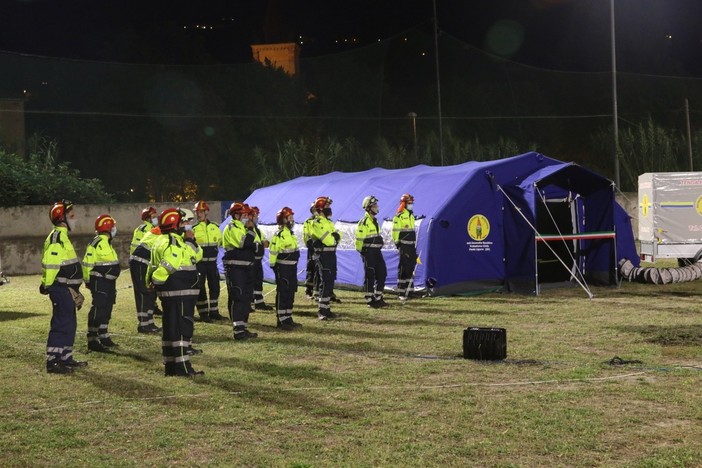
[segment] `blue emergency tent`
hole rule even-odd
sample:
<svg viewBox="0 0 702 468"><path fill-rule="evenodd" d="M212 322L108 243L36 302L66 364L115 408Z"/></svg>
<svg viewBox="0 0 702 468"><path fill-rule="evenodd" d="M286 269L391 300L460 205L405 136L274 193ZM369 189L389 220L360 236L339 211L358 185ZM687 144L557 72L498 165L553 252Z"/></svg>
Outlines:
<svg viewBox="0 0 702 468"><path fill-rule="evenodd" d="M269 239L275 231L275 213L287 205L295 212L296 234L301 238L301 224L309 215L310 204L319 196L332 197L333 219L343 235L338 251L337 286L361 287L363 280L363 263L354 246L354 234L357 221L365 214L360 204L366 195L378 197L385 241L383 252L388 268L387 287L395 287L398 255L391 240L392 220L403 192L415 196L414 214L418 219L417 249L420 259L415 272L415 286L433 285L433 294L458 294L489 290L500 290L536 293L543 284L570 282L581 272L588 283L615 284L618 259L623 258L638 261L630 219L616 201L611 181L575 164L562 162L533 152L499 160L437 167L422 165L404 169L374 169L353 173L335 172L319 176L303 177L256 190L244 201L260 209L260 224ZM302 251L299 278L304 279L306 251L300 239ZM265 257L264 274L268 280L273 278Z"/></svg>

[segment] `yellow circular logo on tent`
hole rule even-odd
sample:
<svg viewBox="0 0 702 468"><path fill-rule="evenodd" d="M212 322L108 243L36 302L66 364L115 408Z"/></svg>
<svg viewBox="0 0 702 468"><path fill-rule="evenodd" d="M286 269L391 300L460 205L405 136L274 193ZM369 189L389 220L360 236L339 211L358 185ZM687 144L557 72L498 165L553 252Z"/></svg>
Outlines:
<svg viewBox="0 0 702 468"><path fill-rule="evenodd" d="M468 222L467 229L468 234L473 240L480 241L484 240L489 234L490 230L490 224L488 220L485 216L479 214L471 217Z"/></svg>
<svg viewBox="0 0 702 468"><path fill-rule="evenodd" d="M702 195L700 195L697 199L695 203L695 209L698 215L702 216Z"/></svg>
<svg viewBox="0 0 702 468"><path fill-rule="evenodd" d="M647 194L644 194L642 199L641 206L641 210L643 218L648 216L649 208L649 202Z"/></svg>

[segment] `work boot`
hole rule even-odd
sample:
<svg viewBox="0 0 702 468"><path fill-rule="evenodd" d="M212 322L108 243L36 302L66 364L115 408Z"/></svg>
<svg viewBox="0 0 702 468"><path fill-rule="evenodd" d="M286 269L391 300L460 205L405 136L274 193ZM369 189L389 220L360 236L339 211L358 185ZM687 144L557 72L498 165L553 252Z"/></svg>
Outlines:
<svg viewBox="0 0 702 468"><path fill-rule="evenodd" d="M245 329L242 331L235 331L234 335L234 339L238 341L254 339L258 337L257 333L253 333L248 330L249 329Z"/></svg>
<svg viewBox="0 0 702 468"><path fill-rule="evenodd" d="M142 326L138 326L138 330L137 328L138 333L147 334L157 334L161 332L161 328L157 326L154 324L148 324L150 325Z"/></svg>
<svg viewBox="0 0 702 468"><path fill-rule="evenodd" d="M268 311L274 310L274 308L267 304L263 303L260 303L255 305L255 309L257 310L261 310Z"/></svg>
<svg viewBox="0 0 702 468"><path fill-rule="evenodd" d="M330 302L337 303L341 303L342 301L336 295L332 295L330 298Z"/></svg>
<svg viewBox="0 0 702 468"><path fill-rule="evenodd" d="M289 322L294 328L298 328L304 326L300 323L296 322L291 318L289 321Z"/></svg>
<svg viewBox="0 0 702 468"><path fill-rule="evenodd" d="M61 361L65 367L74 368L87 367L89 362L85 361L80 361L73 359L69 359L71 360Z"/></svg>
<svg viewBox="0 0 702 468"><path fill-rule="evenodd" d="M294 324L293 325L292 320L284 320L286 321L278 322L277 327L279 329L286 331L291 331L295 329L296 328Z"/></svg>
<svg viewBox="0 0 702 468"><path fill-rule="evenodd" d="M209 313L201 313L199 316L199 321L201 322L208 323L212 323L214 322L210 316Z"/></svg>
<svg viewBox="0 0 702 468"><path fill-rule="evenodd" d="M220 314L219 313L215 314L210 313L210 318L214 321L229 321L229 318L226 317Z"/></svg>
<svg viewBox="0 0 702 468"><path fill-rule="evenodd" d="M376 301L382 308L389 307L390 305L382 298L381 298Z"/></svg>
<svg viewBox="0 0 702 468"><path fill-rule="evenodd" d="M318 317L319 320L329 320L337 318L336 314L330 311L320 311Z"/></svg>
<svg viewBox="0 0 702 468"><path fill-rule="evenodd" d="M368 307L371 308L375 309L379 309L383 307L380 302L381 301L372 300L368 303Z"/></svg>
<svg viewBox="0 0 702 468"><path fill-rule="evenodd" d="M110 337L106 337L108 338L101 338L100 340L100 344L105 347L110 348L117 348L120 346L119 345L112 341Z"/></svg>
<svg viewBox="0 0 702 468"><path fill-rule="evenodd" d="M112 353L112 351L107 347L102 344L98 341L92 341L88 342L88 350L95 352L108 353Z"/></svg>
<svg viewBox="0 0 702 468"><path fill-rule="evenodd" d="M58 360L47 362L46 369L47 373L60 374L69 374L73 372L73 368L65 365L64 363Z"/></svg>

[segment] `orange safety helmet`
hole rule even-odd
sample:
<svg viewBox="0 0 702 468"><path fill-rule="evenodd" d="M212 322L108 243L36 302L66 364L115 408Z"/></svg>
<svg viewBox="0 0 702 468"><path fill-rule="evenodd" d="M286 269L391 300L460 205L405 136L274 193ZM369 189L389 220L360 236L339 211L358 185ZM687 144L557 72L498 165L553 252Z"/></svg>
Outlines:
<svg viewBox="0 0 702 468"><path fill-rule="evenodd" d="M141 213L141 218L143 221L147 221L152 219L157 213L156 209L153 207L150 207L143 209Z"/></svg>
<svg viewBox="0 0 702 468"><path fill-rule="evenodd" d="M208 203L203 200L200 200L194 204L193 211L209 211L209 207Z"/></svg>
<svg viewBox="0 0 702 468"><path fill-rule="evenodd" d="M406 204L410 203L414 203L414 198L411 194L407 193L406 193L402 195L400 199L400 202L404 202Z"/></svg>
<svg viewBox="0 0 702 468"><path fill-rule="evenodd" d="M319 196L315 201L313 205L315 210L319 212L320 211L322 211L325 207L329 207L333 202L331 198L329 197L323 196Z"/></svg>
<svg viewBox="0 0 702 468"><path fill-rule="evenodd" d="M166 233L176 231L179 227L182 217L181 213L178 209L174 208L168 208L163 211L159 216L159 221L158 226L162 233Z"/></svg>
<svg viewBox="0 0 702 468"><path fill-rule="evenodd" d="M66 200L62 200L55 203L51 206L49 215L51 222L55 225L66 222L66 215L73 207L73 203Z"/></svg>
<svg viewBox="0 0 702 468"><path fill-rule="evenodd" d="M229 213L233 218L235 214L244 214L249 212L249 208L246 204L239 202L235 202L233 203L232 203L229 209Z"/></svg>
<svg viewBox="0 0 702 468"><path fill-rule="evenodd" d="M250 213L255 216L259 216L260 214L260 209L256 206L251 206L250 209Z"/></svg>
<svg viewBox="0 0 702 468"><path fill-rule="evenodd" d="M286 224L288 216L293 215L294 215L294 213L292 209L286 206L277 212L276 217L276 221L278 225L281 225Z"/></svg>
<svg viewBox="0 0 702 468"><path fill-rule="evenodd" d="M99 233L110 233L112 229L116 224L116 220L108 214L103 214L98 216L95 222L95 230Z"/></svg>

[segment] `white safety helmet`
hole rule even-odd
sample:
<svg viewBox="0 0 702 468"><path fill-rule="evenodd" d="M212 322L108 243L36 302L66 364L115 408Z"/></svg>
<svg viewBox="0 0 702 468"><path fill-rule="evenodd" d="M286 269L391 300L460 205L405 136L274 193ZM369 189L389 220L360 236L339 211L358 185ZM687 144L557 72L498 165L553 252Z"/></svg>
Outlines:
<svg viewBox="0 0 702 468"><path fill-rule="evenodd" d="M374 196L372 195L368 195L370 196L367 196L363 199L362 206L364 210L368 210L371 206L378 203L378 199Z"/></svg>
<svg viewBox="0 0 702 468"><path fill-rule="evenodd" d="M192 210L185 208L178 208L181 213L182 220L186 223L190 223L194 221L195 220L195 216Z"/></svg>

